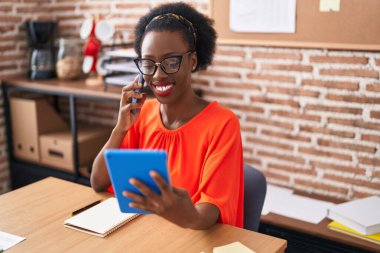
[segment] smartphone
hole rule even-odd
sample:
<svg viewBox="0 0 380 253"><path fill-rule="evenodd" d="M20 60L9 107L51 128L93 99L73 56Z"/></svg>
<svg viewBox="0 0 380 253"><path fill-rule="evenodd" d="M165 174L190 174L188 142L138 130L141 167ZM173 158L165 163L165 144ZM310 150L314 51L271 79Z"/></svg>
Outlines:
<svg viewBox="0 0 380 253"><path fill-rule="evenodd" d="M144 82L143 74L140 73L139 75L138 84L142 85L141 86L141 88L138 88L134 90L137 93L141 93L142 90L144 86L145 80ZM137 103L138 101L139 100L133 97L132 99L132 103ZM134 109L132 110L132 114L135 114L137 111L138 110Z"/></svg>

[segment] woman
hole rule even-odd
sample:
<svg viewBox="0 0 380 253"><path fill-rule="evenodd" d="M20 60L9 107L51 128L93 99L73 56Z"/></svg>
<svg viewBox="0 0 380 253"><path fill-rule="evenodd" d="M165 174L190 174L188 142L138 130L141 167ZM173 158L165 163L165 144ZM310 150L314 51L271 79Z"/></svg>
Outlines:
<svg viewBox="0 0 380 253"><path fill-rule="evenodd" d="M162 195L157 195L146 186L136 179L131 179L130 183L140 190L143 196L137 195L130 192L124 192L125 196L133 200L132 207L153 212L182 227L196 229L207 229L217 222L243 227L243 160L239 121L233 113L222 107L215 101L210 103L197 96L191 86L191 73L201 69L206 69L211 63L215 47L216 34L212 26L212 21L184 3L176 3L159 6L140 19L135 31L135 49L139 57L135 62L156 99L145 101L145 95L136 93L135 89L140 88L136 79L133 84L123 88L120 105L118 121L107 143L94 161L91 183L95 191L102 191L111 185L103 155L106 148L151 149L162 149L167 151L169 176L173 187L169 187L154 170L150 174L161 190ZM132 97L139 99L139 103L129 103Z"/></svg>

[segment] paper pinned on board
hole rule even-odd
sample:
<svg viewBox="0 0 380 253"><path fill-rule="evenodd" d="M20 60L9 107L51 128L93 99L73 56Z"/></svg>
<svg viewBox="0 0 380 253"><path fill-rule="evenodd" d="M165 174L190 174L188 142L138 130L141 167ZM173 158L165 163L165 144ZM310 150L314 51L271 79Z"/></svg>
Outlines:
<svg viewBox="0 0 380 253"><path fill-rule="evenodd" d="M12 247L17 244L26 239L26 238L18 236L4 232L0 231L0 250L4 250L4 251Z"/></svg>
<svg viewBox="0 0 380 253"><path fill-rule="evenodd" d="M295 33L296 29L296 0L235 0L230 2L230 29L235 32L246 32L269 33Z"/></svg>

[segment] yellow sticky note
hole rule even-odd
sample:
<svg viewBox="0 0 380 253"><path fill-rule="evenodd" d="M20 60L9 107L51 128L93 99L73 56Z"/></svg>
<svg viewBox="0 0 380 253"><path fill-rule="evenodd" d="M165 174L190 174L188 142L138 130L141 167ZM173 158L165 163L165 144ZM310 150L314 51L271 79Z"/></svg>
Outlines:
<svg viewBox="0 0 380 253"><path fill-rule="evenodd" d="M217 247L214 247L213 252L214 253L254 253L256 252L252 250L247 247L241 243L239 242L235 242L233 243Z"/></svg>
<svg viewBox="0 0 380 253"><path fill-rule="evenodd" d="M328 12L333 11L337 12L340 11L340 0L320 0L320 4L319 9L321 12Z"/></svg>

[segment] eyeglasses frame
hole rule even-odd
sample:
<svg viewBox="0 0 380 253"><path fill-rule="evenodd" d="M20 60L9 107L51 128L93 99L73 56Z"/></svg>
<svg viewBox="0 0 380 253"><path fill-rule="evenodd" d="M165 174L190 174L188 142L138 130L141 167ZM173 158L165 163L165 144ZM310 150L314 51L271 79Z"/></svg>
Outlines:
<svg viewBox="0 0 380 253"><path fill-rule="evenodd" d="M156 72L159 66L163 72L169 75L177 73L180 69L182 62L184 56L190 53L192 53L195 51L193 50L189 50L181 55L177 55L171 56L166 57L158 62L156 62L150 59L144 58L136 58L133 60L138 69L141 74L148 76L153 76ZM175 58L180 59L180 61L179 66L177 71L169 73L165 70L162 64L162 62L170 58ZM152 74L146 74L142 72L139 66L138 62L143 60L147 60L153 62L155 66L155 68Z"/></svg>

